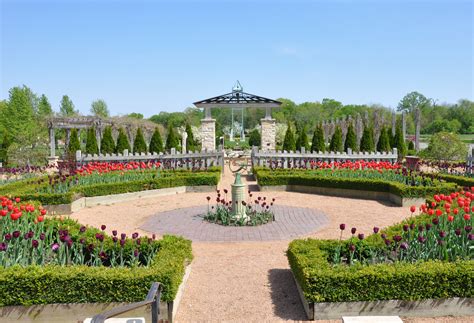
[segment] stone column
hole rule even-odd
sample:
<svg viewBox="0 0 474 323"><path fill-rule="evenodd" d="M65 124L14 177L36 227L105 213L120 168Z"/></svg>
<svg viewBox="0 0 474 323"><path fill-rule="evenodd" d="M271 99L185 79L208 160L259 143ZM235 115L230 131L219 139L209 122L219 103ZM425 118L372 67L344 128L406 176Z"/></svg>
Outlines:
<svg viewBox="0 0 474 323"><path fill-rule="evenodd" d="M416 108L415 113L415 121L416 125L415 138L415 149L417 153L419 150L419 146L420 130L421 126L420 109L418 108Z"/></svg>
<svg viewBox="0 0 474 323"><path fill-rule="evenodd" d="M361 114L357 114L355 124L355 129L357 141L357 146L359 146L363 131L363 128L362 119L360 115Z"/></svg>
<svg viewBox="0 0 474 323"><path fill-rule="evenodd" d="M102 131L101 127L97 126L95 129L96 134L95 132L98 147L99 151L100 154L101 148Z"/></svg>
<svg viewBox="0 0 474 323"><path fill-rule="evenodd" d="M406 138L406 113L404 110L402 113L402 131L403 139L405 142Z"/></svg>
<svg viewBox="0 0 474 323"><path fill-rule="evenodd" d="M50 156L51 158L55 158L56 157L55 152L55 132L53 127L51 126L49 127L50 145Z"/></svg>
<svg viewBox="0 0 474 323"><path fill-rule="evenodd" d="M187 153L187 148L186 144L187 140L187 133L185 130L182 134L182 153L185 154Z"/></svg>
<svg viewBox="0 0 474 323"><path fill-rule="evenodd" d="M70 140L70 135L71 129L67 128L66 130L65 128L66 133L66 137L65 142L66 150L68 146L69 148Z"/></svg>
<svg viewBox="0 0 474 323"><path fill-rule="evenodd" d="M206 118L201 120L201 136L202 150L214 151L216 150L215 129L215 124L216 120L211 118Z"/></svg>
<svg viewBox="0 0 474 323"><path fill-rule="evenodd" d="M392 113L392 137L394 137L396 132L396 114L394 110Z"/></svg>
<svg viewBox="0 0 474 323"><path fill-rule="evenodd" d="M265 118L261 119L261 142L262 150L265 151L275 151L276 147L276 120L274 119L270 119Z"/></svg>

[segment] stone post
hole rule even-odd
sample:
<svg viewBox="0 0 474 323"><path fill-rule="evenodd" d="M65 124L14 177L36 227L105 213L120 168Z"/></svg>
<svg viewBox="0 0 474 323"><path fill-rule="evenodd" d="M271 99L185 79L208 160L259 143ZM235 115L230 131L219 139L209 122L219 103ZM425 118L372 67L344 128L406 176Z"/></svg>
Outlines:
<svg viewBox="0 0 474 323"><path fill-rule="evenodd" d="M215 124L216 120L211 118L205 118L201 120L201 136L202 150L215 151L216 147L215 132Z"/></svg>
<svg viewBox="0 0 474 323"><path fill-rule="evenodd" d="M50 156L51 158L55 158L56 157L55 152L55 132L53 127L52 124L49 128L50 144Z"/></svg>
<svg viewBox="0 0 474 323"><path fill-rule="evenodd" d="M406 113L404 110L402 113L402 131L403 139L405 142L406 138Z"/></svg>
<svg viewBox="0 0 474 323"><path fill-rule="evenodd" d="M102 130L100 126L97 126L95 129L96 134L95 132L98 147L99 151L100 154L101 148L101 142L102 134Z"/></svg>
<svg viewBox="0 0 474 323"><path fill-rule="evenodd" d="M261 141L262 151L275 151L276 147L276 120L274 119L263 118L262 120L261 118Z"/></svg>
<svg viewBox="0 0 474 323"><path fill-rule="evenodd" d="M65 128L66 134L66 138L65 142L66 150L68 146L69 148L70 140L70 135L71 129L67 128L66 130Z"/></svg>
<svg viewBox="0 0 474 323"><path fill-rule="evenodd" d="M362 137L363 129L362 120L360 114L357 114L355 125L355 129L357 141L357 145L359 145Z"/></svg>
<svg viewBox="0 0 474 323"><path fill-rule="evenodd" d="M235 173L235 180L233 184L231 184L232 204L232 214L235 218L240 219L245 218L247 221L248 217L246 214L246 206L241 203L245 200L245 189L246 185L241 181L241 177L240 173Z"/></svg>
<svg viewBox="0 0 474 323"><path fill-rule="evenodd" d="M183 154L187 153L187 148L186 144L187 140L187 133L185 130L182 134L182 152Z"/></svg>
<svg viewBox="0 0 474 323"><path fill-rule="evenodd" d="M417 153L419 150L419 146L420 130L421 126L420 109L418 108L416 108L415 113L415 127L416 125L415 134L415 149Z"/></svg>
<svg viewBox="0 0 474 323"><path fill-rule="evenodd" d="M394 110L392 113L392 137L394 137L396 132L396 114Z"/></svg>

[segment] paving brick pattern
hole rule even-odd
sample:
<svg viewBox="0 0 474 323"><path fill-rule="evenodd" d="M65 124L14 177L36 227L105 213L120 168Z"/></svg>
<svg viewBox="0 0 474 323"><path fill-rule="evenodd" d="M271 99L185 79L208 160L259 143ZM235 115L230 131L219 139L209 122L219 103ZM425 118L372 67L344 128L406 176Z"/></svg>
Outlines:
<svg viewBox="0 0 474 323"><path fill-rule="evenodd" d="M275 221L262 225L253 227L249 226L240 227L228 226L223 226L207 222L203 220L202 215L207 212L207 206L185 208L159 213L149 218L140 228L142 230L162 235L167 234L181 235L193 241L260 241L287 240L314 232L326 226L329 222L328 218L320 211L314 209L288 206L282 206L274 205L273 209L275 216Z"/></svg>

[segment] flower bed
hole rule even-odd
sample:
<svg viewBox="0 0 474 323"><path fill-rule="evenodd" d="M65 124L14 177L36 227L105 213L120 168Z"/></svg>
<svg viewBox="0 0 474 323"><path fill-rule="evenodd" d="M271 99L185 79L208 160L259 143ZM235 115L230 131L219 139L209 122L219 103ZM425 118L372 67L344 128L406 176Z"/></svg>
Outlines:
<svg viewBox="0 0 474 323"><path fill-rule="evenodd" d="M268 186L289 185L295 185L339 189L357 190L377 192L385 192L393 194L400 197L417 198L423 198L434 194L438 192L446 194L456 189L456 184L448 182L448 179L439 179L428 176L420 176L415 173L411 174L403 170L346 168L339 169L327 168L321 168L310 170L281 169L273 170L266 168L255 167L254 170L259 186L264 187Z"/></svg>
<svg viewBox="0 0 474 323"><path fill-rule="evenodd" d="M173 300L183 276L186 264L192 259L191 242L178 237L166 236L161 240L133 235L130 239L114 230L111 238L104 233L105 225L101 229L87 228L74 221L47 217L43 208L28 203L24 204L18 199L12 201L3 196L0 213L0 306L11 305L23 305L57 303L106 302L125 302L142 300L152 282L159 281L164 285L163 299L167 301Z"/></svg>
<svg viewBox="0 0 474 323"><path fill-rule="evenodd" d="M351 238L346 241L305 239L291 241L287 254L292 271L308 303L392 300L406 300L443 299L456 297L465 298L472 298L474 293L474 237L472 233L473 219L471 215L474 211L471 205L474 198L474 188L472 193L445 195L435 195L433 204L423 205L419 216L412 217L401 223L382 230L374 227L374 233L366 238L364 234L353 228ZM346 230L345 225L341 223L340 230ZM417 209L412 207L412 214Z"/></svg>
<svg viewBox="0 0 474 323"><path fill-rule="evenodd" d="M205 171L166 170L160 171L153 168L150 169L134 168L128 170L88 171L83 171L75 175L70 176L66 175L58 175L33 179L24 180L9 184L0 186L0 194L13 196L17 196L24 200L36 200L45 205L52 205L69 204L78 198L83 196L87 197L117 194L150 190L182 186L197 186L208 185L212 186L217 185L220 175L220 168L210 168Z"/></svg>

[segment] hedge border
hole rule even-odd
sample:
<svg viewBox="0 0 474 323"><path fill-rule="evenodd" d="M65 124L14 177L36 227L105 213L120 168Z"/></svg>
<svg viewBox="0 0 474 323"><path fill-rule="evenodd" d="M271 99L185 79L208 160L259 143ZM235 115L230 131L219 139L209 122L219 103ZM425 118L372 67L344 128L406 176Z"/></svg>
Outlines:
<svg viewBox="0 0 474 323"><path fill-rule="evenodd" d="M172 301L175 297L184 275L186 269L186 265L190 263L193 257L190 241L180 237L165 235L160 242L161 246L153 261L152 265L148 267L122 268L75 266L60 267L56 265L0 268L0 306L64 303L75 303L98 302L102 303L117 302L130 302L141 301L145 297L152 282L159 281L163 286L162 301Z"/></svg>

